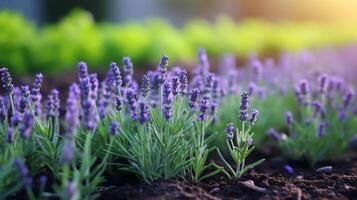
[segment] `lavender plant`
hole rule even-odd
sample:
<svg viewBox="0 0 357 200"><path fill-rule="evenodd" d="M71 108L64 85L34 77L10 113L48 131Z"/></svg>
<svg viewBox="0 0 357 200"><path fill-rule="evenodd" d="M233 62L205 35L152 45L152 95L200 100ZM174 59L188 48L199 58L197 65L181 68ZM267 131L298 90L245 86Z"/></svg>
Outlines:
<svg viewBox="0 0 357 200"><path fill-rule="evenodd" d="M249 117L249 96L248 92L243 92L241 96L241 102L239 110L239 118L241 122L241 128L235 128L233 123L228 123L225 130L226 134L226 142L230 157L231 157L235 164L234 167L229 164L224 157L218 147L217 150L218 154L222 161L228 169L228 172L224 172L231 178L238 178L242 176L246 171L253 168L258 165L265 161L265 158L248 165L246 165L246 159L255 148L253 145L253 138L254 132L251 132L251 128L255 123L257 119L258 111L253 108Z"/></svg>
<svg viewBox="0 0 357 200"><path fill-rule="evenodd" d="M285 120L288 133L279 133L272 128L267 134L278 142L281 147L295 159L306 159L312 166L319 161L334 158L346 150L349 142L355 132L355 127L350 125L355 122L355 117L352 110L355 93L353 89L349 86L336 81L334 77L323 74L318 77L317 85L312 85L306 80L302 80L297 84L295 89L296 101L300 109L298 113L286 112Z"/></svg>

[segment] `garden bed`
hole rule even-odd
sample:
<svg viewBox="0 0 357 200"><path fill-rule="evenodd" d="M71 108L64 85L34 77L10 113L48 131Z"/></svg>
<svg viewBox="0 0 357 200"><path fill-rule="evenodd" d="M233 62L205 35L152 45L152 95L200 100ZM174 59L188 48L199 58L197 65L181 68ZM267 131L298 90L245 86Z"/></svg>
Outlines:
<svg viewBox="0 0 357 200"><path fill-rule="evenodd" d="M110 185L102 187L97 190L101 195L101 199L354 199L357 195L357 151L352 151L345 157L331 163L320 163L316 166L321 166L332 165L333 169L331 173L317 173L313 168L306 168L306 163L299 161L287 161L282 158L277 159L272 156L264 155L269 158L266 162L252 170L241 178L237 180L229 180L223 176L208 180L198 184L179 178L157 181L150 185L131 179L123 179L124 183L118 180L113 180L116 185ZM295 174L288 174L282 167L287 163L295 167ZM258 159L262 155L252 154L253 158ZM115 177L115 179L120 179L123 177Z"/></svg>

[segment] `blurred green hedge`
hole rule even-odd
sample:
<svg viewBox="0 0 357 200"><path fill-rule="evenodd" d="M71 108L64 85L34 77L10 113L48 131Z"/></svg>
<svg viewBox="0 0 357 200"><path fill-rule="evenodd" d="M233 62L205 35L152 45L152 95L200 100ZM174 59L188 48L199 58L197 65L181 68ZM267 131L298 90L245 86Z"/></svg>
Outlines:
<svg viewBox="0 0 357 200"><path fill-rule="evenodd" d="M238 56L245 56L250 53L269 54L281 51L293 51L308 47L318 47L326 45L336 45L343 44L357 40L357 28L332 26L326 27L311 24L285 23L273 24L265 22L252 20L242 22L238 24L225 17L220 17L212 24L202 20L193 20L179 30L163 20L151 19L143 23L134 22L123 24L117 24L95 23L91 15L85 11L76 10L56 24L39 29L18 14L5 11L0 12L0 65L9 67L14 74L34 73L40 71L47 73L54 73L72 68L81 60L85 61L92 67L106 67L111 60L119 62L123 56L130 56L136 64L145 67L158 62L158 58L164 53L169 54L171 61L190 62L195 59L196 51L199 47L205 47L210 57L215 58L225 53L233 53Z"/></svg>

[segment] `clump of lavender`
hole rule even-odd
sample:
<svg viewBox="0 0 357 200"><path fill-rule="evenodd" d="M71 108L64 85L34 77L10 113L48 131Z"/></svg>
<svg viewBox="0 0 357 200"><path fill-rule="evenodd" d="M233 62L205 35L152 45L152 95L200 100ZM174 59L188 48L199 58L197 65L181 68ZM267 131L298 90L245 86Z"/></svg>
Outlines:
<svg viewBox="0 0 357 200"><path fill-rule="evenodd" d="M59 115L60 102L59 95L59 91L55 89L54 88L48 96L48 98L46 102L46 110L47 118L49 118L58 117Z"/></svg>
<svg viewBox="0 0 357 200"><path fill-rule="evenodd" d="M197 105L197 100L200 94L200 90L197 88L193 89L192 88L189 98L189 106L191 110L195 110Z"/></svg>
<svg viewBox="0 0 357 200"><path fill-rule="evenodd" d="M12 83L12 79L9 71L8 68L1 68L0 71L0 75L2 83L1 87L4 89L6 94L9 95L13 92L14 87Z"/></svg>

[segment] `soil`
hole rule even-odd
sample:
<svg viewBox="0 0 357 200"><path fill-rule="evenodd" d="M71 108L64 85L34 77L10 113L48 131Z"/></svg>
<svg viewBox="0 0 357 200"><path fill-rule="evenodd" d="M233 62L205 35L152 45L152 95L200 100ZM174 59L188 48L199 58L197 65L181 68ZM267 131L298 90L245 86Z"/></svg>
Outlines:
<svg viewBox="0 0 357 200"><path fill-rule="evenodd" d="M315 168L307 168L305 162L288 160L283 157L270 156L266 155L267 160L258 167L244 175L239 179L235 180L231 180L223 176L197 183L193 183L182 178L177 178L166 180L162 180L155 182L150 185L131 179L126 178L123 182L112 185L101 187L97 190L101 195L101 199L203 199L241 199L245 200L258 199L357 199L357 151L352 151L343 158L330 162L318 163ZM332 172L328 173L319 173L314 169L327 165L333 166ZM294 167L295 173L290 175L282 168L286 163ZM265 155L261 153L256 153L253 157L257 158Z"/></svg>

